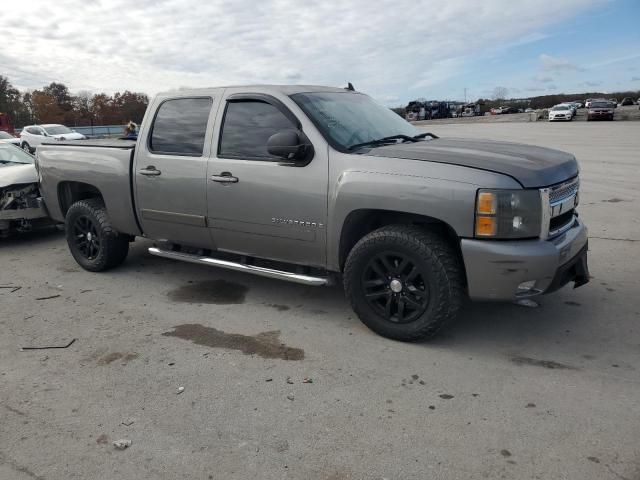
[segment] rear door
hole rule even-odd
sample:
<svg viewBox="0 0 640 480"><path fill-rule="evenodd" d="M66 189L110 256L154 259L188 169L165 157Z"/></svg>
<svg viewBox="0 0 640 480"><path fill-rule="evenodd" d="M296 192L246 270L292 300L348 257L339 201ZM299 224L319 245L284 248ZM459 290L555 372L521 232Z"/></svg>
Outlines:
<svg viewBox="0 0 640 480"><path fill-rule="evenodd" d="M146 235L152 238L203 248L211 248L211 240L206 223L206 210L207 162L210 155L211 133L219 95L211 95L157 99L151 111L156 113L145 119L136 151L133 174L135 179L136 199L139 220Z"/></svg>
<svg viewBox="0 0 640 480"><path fill-rule="evenodd" d="M217 122L214 137L216 145L208 167L208 221L215 244L219 249L259 257L314 266L325 266L326 258L325 246L326 238L328 161L327 144L311 123L288 97L277 98L265 93L249 94L228 88L220 108L222 118ZM302 129L314 146L314 158L305 166L284 165L282 158L274 157L267 152L266 143L269 137L279 131L294 128Z"/></svg>

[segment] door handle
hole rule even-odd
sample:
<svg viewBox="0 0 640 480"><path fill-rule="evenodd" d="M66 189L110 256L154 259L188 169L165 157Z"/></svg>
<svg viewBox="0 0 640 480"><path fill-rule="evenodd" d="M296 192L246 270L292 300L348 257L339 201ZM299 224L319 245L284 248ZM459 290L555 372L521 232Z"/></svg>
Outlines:
<svg viewBox="0 0 640 480"><path fill-rule="evenodd" d="M230 172L223 172L218 175L212 175L210 178L212 181L220 183L238 183L239 179L231 174Z"/></svg>
<svg viewBox="0 0 640 480"><path fill-rule="evenodd" d="M161 171L155 168L155 166L148 166L144 169L142 169L138 171L141 175L150 176L157 176L161 175Z"/></svg>

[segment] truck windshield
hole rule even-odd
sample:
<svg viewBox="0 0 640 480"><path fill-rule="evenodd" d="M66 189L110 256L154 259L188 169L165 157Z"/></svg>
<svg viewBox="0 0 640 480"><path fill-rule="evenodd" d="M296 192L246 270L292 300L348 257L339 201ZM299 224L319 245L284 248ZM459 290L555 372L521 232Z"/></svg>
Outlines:
<svg viewBox="0 0 640 480"><path fill-rule="evenodd" d="M400 136L413 137L421 133L417 129L389 109L375 102L369 97L361 93L346 92L323 92L294 94L291 97L314 123L331 145L341 151L347 151L349 147L387 137Z"/></svg>

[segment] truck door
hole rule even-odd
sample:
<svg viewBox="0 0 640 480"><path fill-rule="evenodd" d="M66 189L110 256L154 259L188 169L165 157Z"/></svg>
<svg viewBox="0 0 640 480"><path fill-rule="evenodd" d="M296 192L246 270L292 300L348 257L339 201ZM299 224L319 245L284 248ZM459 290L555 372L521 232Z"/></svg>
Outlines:
<svg viewBox="0 0 640 480"><path fill-rule="evenodd" d="M217 141L208 169L208 221L214 242L219 249L264 258L323 267L326 261L325 245L326 237L328 161L328 151L326 143L307 118L300 114L300 119L280 100L265 94L234 93L234 89L227 89L220 110L224 110L221 121L217 122L214 137ZM277 132L294 128L302 129L314 145L315 152L312 160L305 166L284 165L282 158L272 156L267 151L266 144L269 137Z"/></svg>
<svg viewBox="0 0 640 480"><path fill-rule="evenodd" d="M204 248L211 248L211 239L206 223L206 209L207 163L210 152L212 128L207 125L213 125L217 100L214 96L189 97L157 99L155 115L147 115L138 143L133 173L135 178L136 200L139 221L145 234L151 238Z"/></svg>

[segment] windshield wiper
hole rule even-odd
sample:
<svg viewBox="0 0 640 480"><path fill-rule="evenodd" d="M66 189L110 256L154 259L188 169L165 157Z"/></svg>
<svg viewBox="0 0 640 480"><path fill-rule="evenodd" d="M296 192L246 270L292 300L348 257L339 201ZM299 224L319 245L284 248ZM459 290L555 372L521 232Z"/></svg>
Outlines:
<svg viewBox="0 0 640 480"><path fill-rule="evenodd" d="M360 143L349 146L347 150L353 150L365 146L370 146L383 145L391 142L395 140L402 140L411 142L415 142L419 139L406 135L401 134L397 135L389 136Z"/></svg>
<svg viewBox="0 0 640 480"><path fill-rule="evenodd" d="M429 136L433 138L433 139L437 139L440 138L436 135L430 132L426 132L415 136L411 138L418 140L416 139L421 139L426 137Z"/></svg>

